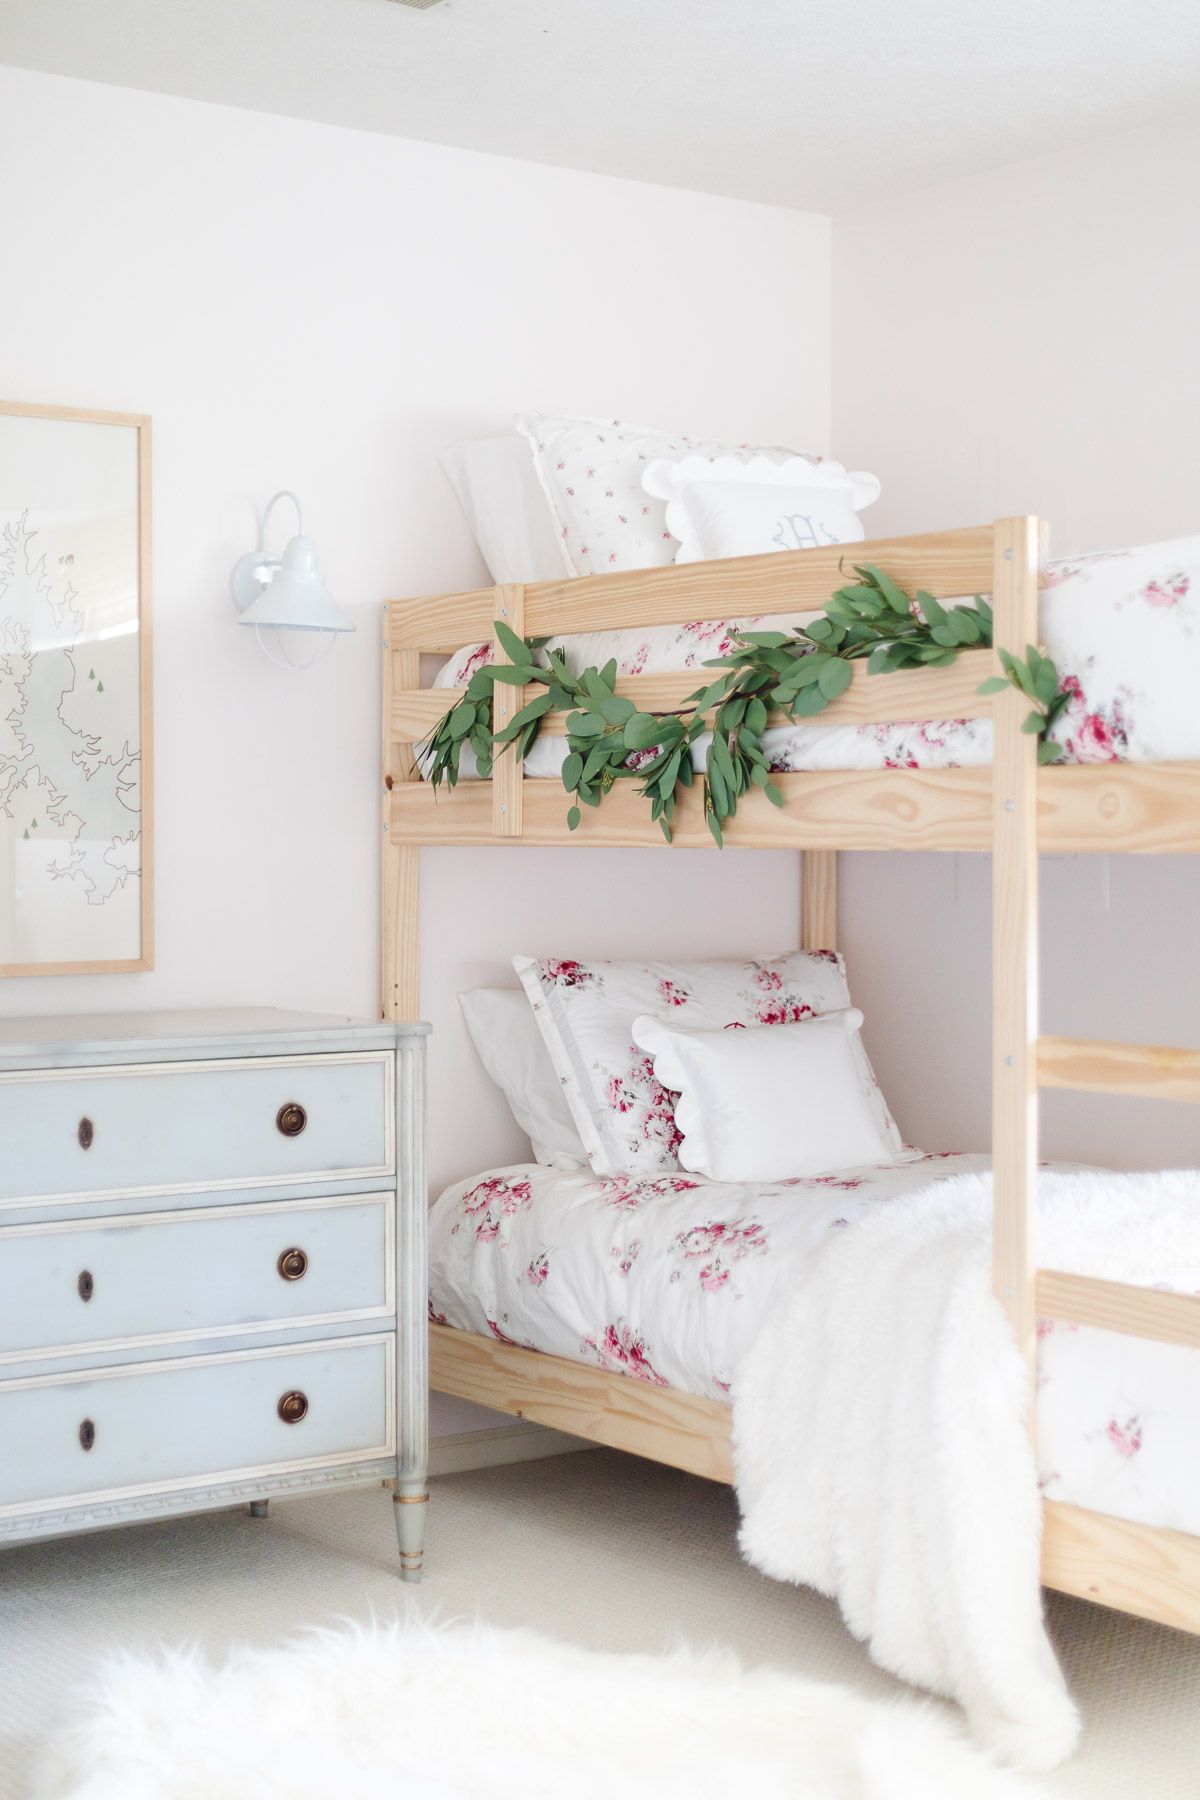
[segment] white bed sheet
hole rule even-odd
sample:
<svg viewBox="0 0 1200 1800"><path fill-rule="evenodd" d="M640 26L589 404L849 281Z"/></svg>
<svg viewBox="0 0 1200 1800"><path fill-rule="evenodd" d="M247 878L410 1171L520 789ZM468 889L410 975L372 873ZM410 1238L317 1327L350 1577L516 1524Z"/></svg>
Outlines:
<svg viewBox="0 0 1200 1800"><path fill-rule="evenodd" d="M736 1384L738 1364L775 1299L803 1279L832 1233L849 1229L870 1208L949 1176L987 1168L984 1155L935 1154L913 1163L767 1185L716 1184L686 1174L647 1180L559 1172L531 1164L497 1170L446 1189L431 1210L429 1307L434 1321L599 1366L648 1384L727 1398ZM1039 1327L1039 1460L1043 1490L1048 1496L1134 1520L1200 1533L1200 1352L1047 1321ZM1200 1229L1194 1268L1162 1271L1163 1285L1200 1293Z"/></svg>
<svg viewBox="0 0 1200 1800"><path fill-rule="evenodd" d="M1200 536L1159 544L1050 562L1043 573L1040 627L1044 650L1054 659L1072 699L1054 732L1067 760L1080 762L1200 760L1200 710L1194 703L1200 684ZM992 760L991 720L981 719L842 727L808 723L769 730L763 742L772 766L779 771L984 766ZM734 625L794 629L815 615L793 615L578 635L552 640L576 673L615 657L622 675L695 670L703 686L705 662L729 651ZM490 660L491 644L480 644L458 651L438 672L435 686L462 686L476 668ZM535 742L524 768L531 777L557 778L566 752L565 739L546 736ZM477 775L470 747L463 753L463 778ZM696 765L703 767L708 738L696 746Z"/></svg>

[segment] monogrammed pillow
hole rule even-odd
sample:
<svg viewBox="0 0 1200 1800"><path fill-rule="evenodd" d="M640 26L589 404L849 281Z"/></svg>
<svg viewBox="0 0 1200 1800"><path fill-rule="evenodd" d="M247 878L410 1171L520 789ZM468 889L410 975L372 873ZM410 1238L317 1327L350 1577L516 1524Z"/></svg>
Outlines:
<svg viewBox="0 0 1200 1800"><path fill-rule="evenodd" d="M797 952L759 960L685 963L584 962L568 959L513 958L553 1061L592 1168L598 1175L653 1174L679 1169L680 1134L674 1115L675 1095L655 1078L651 1056L634 1043L633 1024L641 1015L655 1015L682 1026L708 1030L794 1023L851 1006L842 957L835 952ZM860 1044L863 1080L869 1086L881 1136L894 1153L903 1146Z"/></svg>

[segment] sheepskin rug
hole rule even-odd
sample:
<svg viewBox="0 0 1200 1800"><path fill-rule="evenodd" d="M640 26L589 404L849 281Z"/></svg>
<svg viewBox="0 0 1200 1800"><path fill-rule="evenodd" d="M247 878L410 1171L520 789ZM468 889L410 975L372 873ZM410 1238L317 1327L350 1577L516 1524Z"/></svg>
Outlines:
<svg viewBox="0 0 1200 1800"><path fill-rule="evenodd" d="M726 1800L744 1794L759 1800L1012 1800L1039 1792L1023 1778L991 1766L932 1708L919 1703L875 1704L846 1689L767 1670L747 1671L723 1653L616 1656L570 1648L529 1632L426 1623L414 1614L392 1626L318 1633L278 1649L237 1651L217 1667L192 1650L113 1659L104 1666L49 1747L36 1791L39 1800L378 1800L614 1800Z"/></svg>

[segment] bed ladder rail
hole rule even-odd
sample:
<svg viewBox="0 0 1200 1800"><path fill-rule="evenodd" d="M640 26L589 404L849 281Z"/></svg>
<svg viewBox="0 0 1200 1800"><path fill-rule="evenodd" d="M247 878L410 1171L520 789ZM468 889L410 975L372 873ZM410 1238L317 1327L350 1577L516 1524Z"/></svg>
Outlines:
<svg viewBox="0 0 1200 1800"><path fill-rule="evenodd" d="M1036 1310L1039 1317L1109 1330L1154 1341L1200 1348L1200 1296L1055 1271L1039 1270L1036 1279Z"/></svg>
<svg viewBox="0 0 1200 1800"><path fill-rule="evenodd" d="M1127 1044L1111 1041L1042 1036L1037 1039L1037 1085L1099 1094L1200 1103L1200 1051L1166 1046ZM1200 1348L1200 1296L1041 1269L1036 1276L1036 1312L1040 1316L1157 1341Z"/></svg>
<svg viewBox="0 0 1200 1800"><path fill-rule="evenodd" d="M1166 1046L1126 1044L1109 1041L1043 1036L1037 1040L1037 1078L1040 1086L1119 1096L1161 1099L1200 1103L1200 1051Z"/></svg>

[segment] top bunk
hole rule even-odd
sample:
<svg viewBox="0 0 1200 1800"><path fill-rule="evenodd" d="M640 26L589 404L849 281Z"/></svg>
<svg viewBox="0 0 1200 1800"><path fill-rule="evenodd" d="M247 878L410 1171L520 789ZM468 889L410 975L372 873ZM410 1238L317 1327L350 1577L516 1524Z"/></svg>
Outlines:
<svg viewBox="0 0 1200 1800"><path fill-rule="evenodd" d="M495 665L512 664L504 630L523 640L753 616L821 613L859 567L872 566L906 593L949 603L990 594L996 649L957 645L948 666L901 668L870 674L865 660L852 663L847 687L820 712L820 724L859 726L929 720L992 720L995 748L990 766L804 770L771 773L774 798L757 785L741 793L723 835L731 848L988 851L994 845L998 813L1026 812L1039 852L1200 852L1200 761L1038 762L1038 739L1027 730L1030 701L1012 685L981 695L980 685L1001 671L997 650L1022 660L1039 641L1038 599L1046 531L1036 518L1022 517L947 532L458 593L387 603L384 630L385 824L392 847L574 844L597 847L665 847L662 831L633 781L619 780L569 828L570 797L559 780L531 779L512 748L497 756L491 778L437 787L421 777L420 748L465 689L421 686L421 657L491 638ZM691 667L678 672L618 676L614 692L648 714L680 707L719 669ZM713 847L703 781L680 791L671 841L685 848ZM495 681L495 728L503 728L540 688ZM544 737L565 735L567 713L551 710L539 723ZM776 710L768 723L787 722Z"/></svg>

